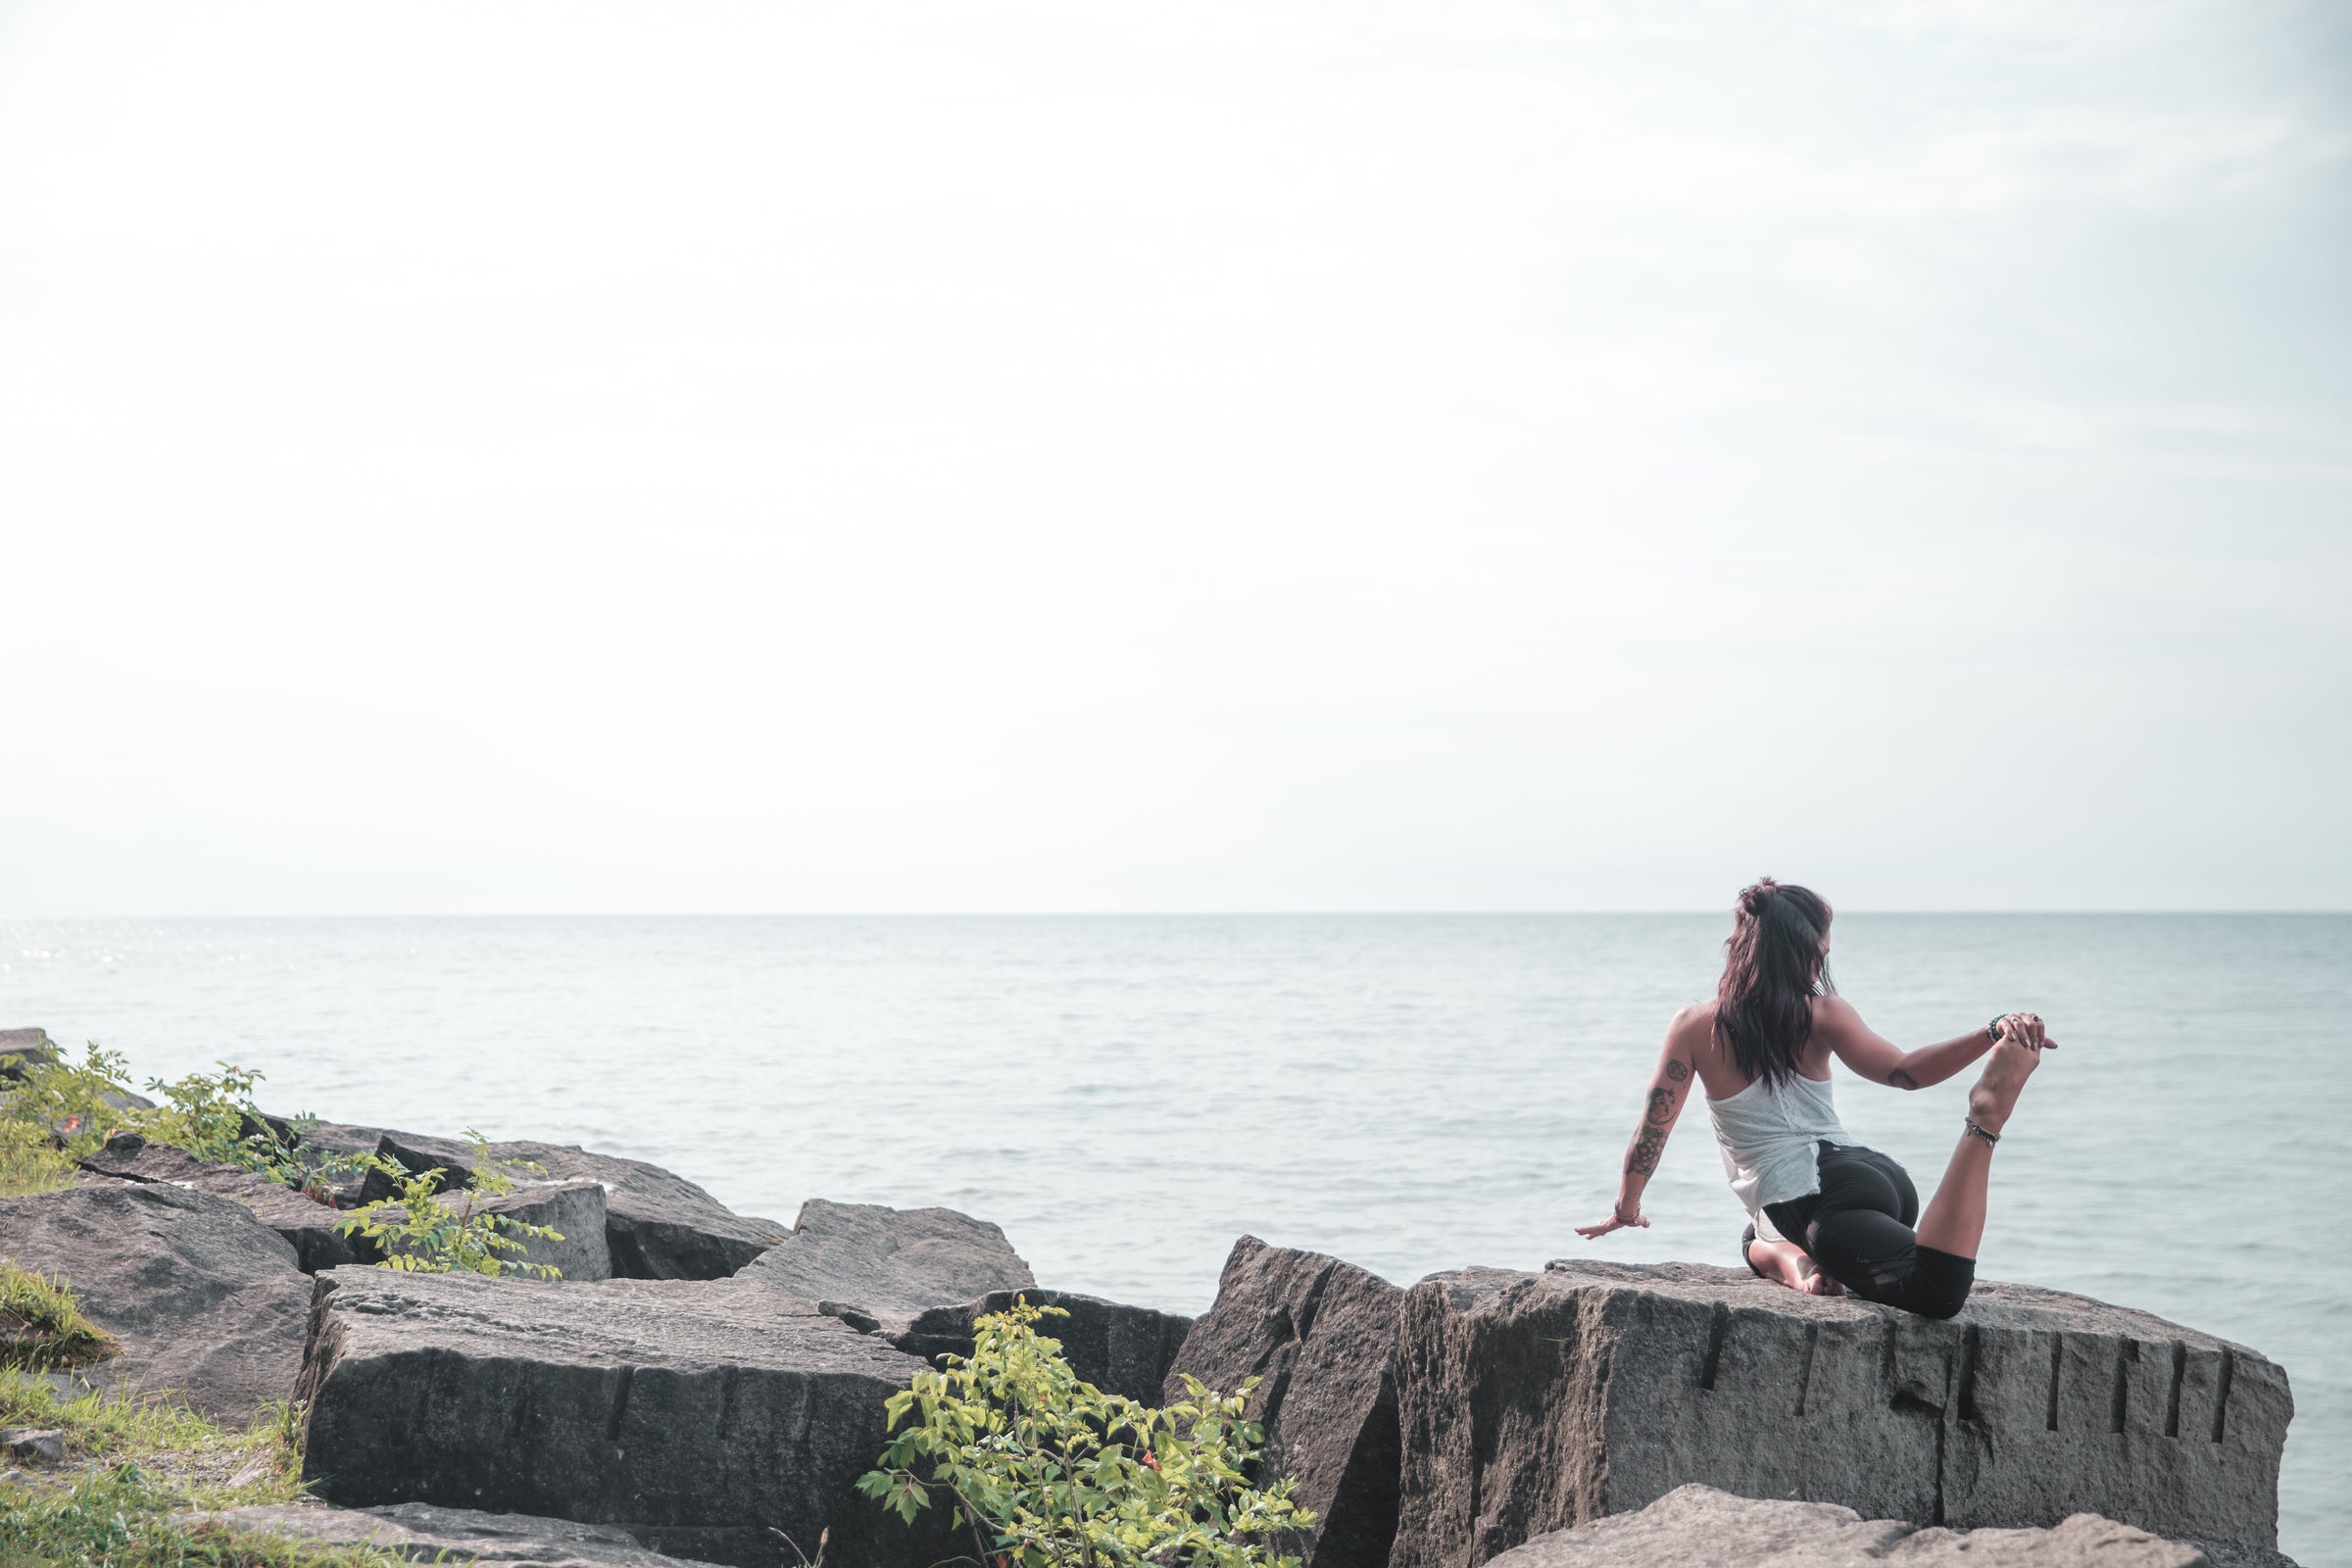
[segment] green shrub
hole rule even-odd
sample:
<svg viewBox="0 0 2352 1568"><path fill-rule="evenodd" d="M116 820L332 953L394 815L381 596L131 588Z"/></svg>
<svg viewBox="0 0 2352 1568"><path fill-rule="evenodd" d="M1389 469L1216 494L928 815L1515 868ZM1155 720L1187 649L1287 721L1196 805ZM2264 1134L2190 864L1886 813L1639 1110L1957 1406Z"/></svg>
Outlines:
<svg viewBox="0 0 2352 1568"><path fill-rule="evenodd" d="M122 1056L89 1043L82 1061L31 1062L0 1098L0 1197L54 1190L76 1179L78 1160L95 1152L117 1132L131 1130L154 1142L177 1147L202 1159L233 1165L300 1190L314 1191L355 1163L350 1157L325 1154L303 1137L316 1118L296 1117L283 1137L252 1101L263 1074L220 1061L218 1073L192 1073L172 1083L151 1078L147 1086L167 1102L148 1109L132 1103Z"/></svg>
<svg viewBox="0 0 2352 1568"><path fill-rule="evenodd" d="M401 1271L476 1273L491 1277L521 1273L551 1280L561 1278L560 1267L519 1260L529 1239L564 1240L562 1233L487 1209L485 1201L514 1192L510 1168L544 1174L544 1167L529 1161L501 1161L492 1157L486 1138L469 1128L465 1135L475 1152L472 1184L442 1198L443 1166L411 1173L399 1160L378 1153L359 1156L361 1164L383 1174L400 1189L397 1196L364 1204L338 1223L337 1230L375 1241L387 1254L379 1266Z"/></svg>
<svg viewBox="0 0 2352 1568"><path fill-rule="evenodd" d="M121 1054L104 1050L93 1042L87 1045L83 1061L77 1064L68 1059L26 1063L22 1079L13 1081L0 1104L0 1117L33 1129L59 1147L63 1168L71 1170L74 1161L98 1150L114 1132L132 1126L141 1113L130 1104L123 1077L127 1068Z"/></svg>
<svg viewBox="0 0 2352 1568"><path fill-rule="evenodd" d="M1250 1480L1263 1432L1242 1418L1250 1382L1229 1398L1187 1377L1187 1399L1162 1410L1081 1382L1060 1355L1060 1343L1035 1332L1040 1318L1067 1313L1021 1300L1006 1312L980 1317L971 1357L949 1357L948 1371L924 1371L886 1403L891 1431L918 1411L920 1417L896 1436L858 1488L911 1526L919 1510L943 1504L970 1540L975 1563L1011 1568L1297 1568L1297 1556L1277 1555L1271 1543L1313 1523L1314 1515L1294 1505L1288 1479L1260 1488Z"/></svg>
<svg viewBox="0 0 2352 1568"><path fill-rule="evenodd" d="M55 1370L89 1364L117 1353L120 1348L111 1337L85 1319L62 1279L48 1279L0 1258L0 1367L31 1371Z"/></svg>
<svg viewBox="0 0 2352 1568"><path fill-rule="evenodd" d="M292 1138L281 1137L254 1102L251 1092L264 1078L263 1073L217 1061L219 1074L192 1073L173 1083L151 1078L148 1089L165 1097L166 1103L137 1117L137 1128L149 1139L180 1148L202 1159L234 1165L297 1189L309 1187L325 1158L301 1136L317 1121L308 1115L294 1119Z"/></svg>

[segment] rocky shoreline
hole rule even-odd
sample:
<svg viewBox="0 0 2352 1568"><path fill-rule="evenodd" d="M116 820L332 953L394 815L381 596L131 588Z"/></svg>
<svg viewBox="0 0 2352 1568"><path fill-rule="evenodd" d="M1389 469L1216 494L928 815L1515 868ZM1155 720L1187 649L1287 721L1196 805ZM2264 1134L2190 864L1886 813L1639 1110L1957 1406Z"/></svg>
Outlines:
<svg viewBox="0 0 2352 1568"><path fill-rule="evenodd" d="M644 1162L536 1142L491 1145L489 1158L539 1167L497 1203L564 1236L535 1246L561 1281L391 1271L334 1226L344 1211L257 1176L124 1134L85 1159L78 1185L0 1202L0 1256L70 1280L88 1317L123 1347L86 1379L178 1396L216 1420L241 1421L272 1400L300 1399L313 1501L238 1512L243 1526L487 1562L651 1564L666 1559L771 1568L819 1552L832 1568L927 1568L950 1550L853 1492L884 1442L883 1400L934 1357L969 1348L973 1319L1022 1297L1067 1310L1049 1327L1087 1381L1155 1404L1188 1374L1226 1391L1253 1376L1268 1463L1320 1517L1298 1546L1307 1568L1560 1568L1584 1562L1969 1562L2158 1568L2275 1564L2278 1465L2293 1404L2283 1371L2258 1352L2122 1307L2024 1286L1983 1283L1959 1318L1936 1323L1855 1300L1807 1298L1728 1269L1556 1262L1538 1274L1472 1268L1400 1287L1340 1260L1241 1238L1200 1320L1042 1286L999 1228L961 1213L809 1200L792 1226L735 1213L695 1184ZM310 1139L473 1177L472 1144L333 1123Z"/></svg>

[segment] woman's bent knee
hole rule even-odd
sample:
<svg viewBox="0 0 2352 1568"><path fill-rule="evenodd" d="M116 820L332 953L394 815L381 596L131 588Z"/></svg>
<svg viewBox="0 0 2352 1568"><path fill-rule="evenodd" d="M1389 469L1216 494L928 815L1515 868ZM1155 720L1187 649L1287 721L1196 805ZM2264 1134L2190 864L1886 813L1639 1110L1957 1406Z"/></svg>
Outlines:
<svg viewBox="0 0 2352 1568"><path fill-rule="evenodd" d="M1917 1249L1907 1299L1902 1304L1909 1310L1926 1317L1941 1320L1956 1316L1965 1306L1973 1288L1974 1260L1923 1246Z"/></svg>

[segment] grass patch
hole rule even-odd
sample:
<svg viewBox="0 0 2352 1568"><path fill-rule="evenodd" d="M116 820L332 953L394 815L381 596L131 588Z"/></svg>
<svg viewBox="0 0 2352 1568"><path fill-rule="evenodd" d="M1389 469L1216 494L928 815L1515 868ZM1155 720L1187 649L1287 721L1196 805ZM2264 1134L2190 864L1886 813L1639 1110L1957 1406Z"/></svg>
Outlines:
<svg viewBox="0 0 2352 1568"><path fill-rule="evenodd" d="M57 1370L87 1365L117 1354L120 1348L112 1338L85 1318L62 1279L49 1279L0 1258L0 1367L34 1371Z"/></svg>
<svg viewBox="0 0 2352 1568"><path fill-rule="evenodd" d="M214 1525L185 1526L172 1522L171 1512L188 1504L134 1464L85 1473L64 1486L38 1486L16 1480L0 1481L0 1568L407 1568L408 1559L374 1548L333 1546L233 1531Z"/></svg>
<svg viewBox="0 0 2352 1568"><path fill-rule="evenodd" d="M73 1184L79 1175L78 1168L63 1150L54 1145L46 1128L31 1121L0 1118L0 1198L26 1196L53 1191Z"/></svg>
<svg viewBox="0 0 2352 1568"><path fill-rule="evenodd" d="M120 1393L88 1393L61 1402L42 1379L21 1371L0 1371L0 1426L47 1427L63 1432L67 1467L0 1472L0 1568L391 1568L407 1560L372 1548L339 1547L172 1520L179 1511L290 1501L300 1494L297 1411L274 1406L243 1431L226 1430L181 1403Z"/></svg>

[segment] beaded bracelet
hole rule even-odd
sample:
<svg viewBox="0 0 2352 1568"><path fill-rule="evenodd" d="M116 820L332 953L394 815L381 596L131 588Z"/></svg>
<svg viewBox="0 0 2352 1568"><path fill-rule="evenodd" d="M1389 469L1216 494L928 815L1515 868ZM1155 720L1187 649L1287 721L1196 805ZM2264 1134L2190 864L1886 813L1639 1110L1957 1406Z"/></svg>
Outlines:
<svg viewBox="0 0 2352 1568"><path fill-rule="evenodd" d="M2000 1140L2000 1135L1992 1133L1983 1128L1971 1118L1963 1120L1966 1133L1971 1134L1985 1142L1988 1146L1995 1146Z"/></svg>

